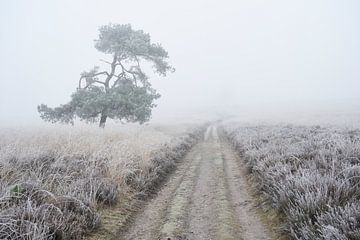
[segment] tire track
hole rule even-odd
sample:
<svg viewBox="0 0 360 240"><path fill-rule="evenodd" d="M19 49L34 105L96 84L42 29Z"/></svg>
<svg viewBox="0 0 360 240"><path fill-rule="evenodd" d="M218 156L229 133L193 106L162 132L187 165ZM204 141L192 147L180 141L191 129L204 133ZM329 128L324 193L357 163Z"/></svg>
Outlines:
<svg viewBox="0 0 360 240"><path fill-rule="evenodd" d="M200 163L203 158L199 155L195 160L193 165L187 171L186 175L177 189L172 200L167 212L166 217L161 228L160 233L160 239L185 239L186 237L184 231L186 225L187 219L187 211L190 201L192 195L196 184L199 173Z"/></svg>
<svg viewBox="0 0 360 240"><path fill-rule="evenodd" d="M240 236L240 227L239 223L236 218L233 206L231 199L231 194L229 190L227 178L225 170L225 162L220 151L216 155L215 163L217 174L214 176L218 176L218 179L216 187L216 196L214 204L217 214L217 223L214 227L216 234L216 239L243 239Z"/></svg>
<svg viewBox="0 0 360 240"><path fill-rule="evenodd" d="M224 160L224 168L227 176L228 182L228 188L231 193L232 201L234 205L234 209L236 213L237 219L241 227L240 231L243 239L250 240L269 240L276 237L275 236L271 236L270 232L257 214L257 209L254 201L249 193L248 186L246 178L245 169L241 166L241 162L238 158L229 144L225 141L221 141L222 156Z"/></svg>

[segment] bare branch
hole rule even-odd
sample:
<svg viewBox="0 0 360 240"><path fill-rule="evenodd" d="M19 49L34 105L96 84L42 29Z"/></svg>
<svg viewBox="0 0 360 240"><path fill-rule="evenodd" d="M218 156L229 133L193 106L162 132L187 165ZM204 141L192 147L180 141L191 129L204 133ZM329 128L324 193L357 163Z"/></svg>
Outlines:
<svg viewBox="0 0 360 240"><path fill-rule="evenodd" d="M105 75L109 76L109 73L105 71L101 72L99 72L94 74L84 75L84 77L94 77L100 75Z"/></svg>
<svg viewBox="0 0 360 240"><path fill-rule="evenodd" d="M101 72L92 74L82 74L82 75L79 80L79 87L77 88L81 89L81 84L83 79L92 78L93 78L100 75L105 75L110 76L108 75L110 74L105 71ZM105 82L102 82L98 80L92 79L91 83L87 84L84 88L85 89L91 85L93 83L99 83L105 85Z"/></svg>
<svg viewBox="0 0 360 240"><path fill-rule="evenodd" d="M105 83L97 80L94 80L94 81L86 85L83 89L86 89L94 83L98 83L104 85L105 85Z"/></svg>
<svg viewBox="0 0 360 240"><path fill-rule="evenodd" d="M110 75L109 73L105 81L105 87L106 91L108 91L110 87L109 88L109 83L111 79L112 79L115 74L115 72L117 64L118 58L117 54L114 54L113 60L111 64L111 68Z"/></svg>
<svg viewBox="0 0 360 240"><path fill-rule="evenodd" d="M105 61L107 60L100 59L100 61L104 62L110 65L111 65L111 62Z"/></svg>

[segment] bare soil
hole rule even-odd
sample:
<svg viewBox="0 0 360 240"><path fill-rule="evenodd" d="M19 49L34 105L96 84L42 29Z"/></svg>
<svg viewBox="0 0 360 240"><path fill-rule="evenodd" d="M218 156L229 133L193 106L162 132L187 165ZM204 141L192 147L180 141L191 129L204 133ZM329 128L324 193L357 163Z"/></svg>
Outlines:
<svg viewBox="0 0 360 240"><path fill-rule="evenodd" d="M128 240L181 239L205 240L218 239L270 240L274 238L273 234L257 214L256 204L250 193L245 173L240 160L229 144L218 136L217 126L210 126L205 133L204 140L199 143L190 151L155 197L150 200L128 225L125 231L112 231L111 238ZM97 239L110 239L109 235L98 235ZM119 220L114 214L109 213L112 217L106 219Z"/></svg>

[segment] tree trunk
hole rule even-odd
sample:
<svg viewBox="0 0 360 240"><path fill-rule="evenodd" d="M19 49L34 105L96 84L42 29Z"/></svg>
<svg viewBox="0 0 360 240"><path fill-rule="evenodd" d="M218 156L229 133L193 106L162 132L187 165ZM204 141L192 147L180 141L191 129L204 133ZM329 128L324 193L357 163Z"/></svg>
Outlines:
<svg viewBox="0 0 360 240"><path fill-rule="evenodd" d="M103 114L102 112L100 120L99 127L104 128L105 127L106 119L107 121L107 116L104 112Z"/></svg>

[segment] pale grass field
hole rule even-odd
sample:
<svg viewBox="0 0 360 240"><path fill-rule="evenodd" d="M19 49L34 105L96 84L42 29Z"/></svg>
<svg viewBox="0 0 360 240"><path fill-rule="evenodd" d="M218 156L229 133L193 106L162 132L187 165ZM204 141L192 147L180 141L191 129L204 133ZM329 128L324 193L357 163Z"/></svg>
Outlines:
<svg viewBox="0 0 360 240"><path fill-rule="evenodd" d="M85 233L96 229L100 223L100 218L96 210L101 206L115 204L128 194L144 194L156 185L157 181L174 165L174 161L188 150L195 141L196 135L191 134L200 126L191 124L154 124L142 126L137 125L113 126L102 129L95 127L83 126L79 127L53 126L29 129L23 128L8 128L0 130L0 239L66 239L70 238L78 239Z"/></svg>
<svg viewBox="0 0 360 240"><path fill-rule="evenodd" d="M282 225L279 230L291 239L304 239L308 240L319 239L325 240L334 239L339 240L360 239L360 130L353 125L349 126L344 125L320 126L280 124L274 125L246 125L233 122L224 124L225 131L247 167L254 185L262 199L262 205L267 213L277 213L272 216L281 221Z"/></svg>

